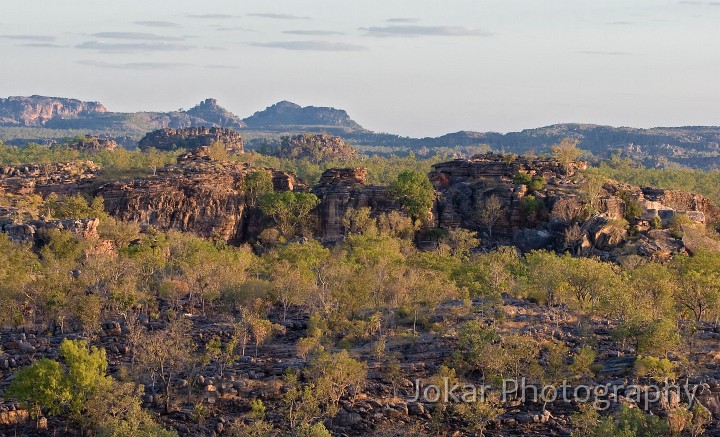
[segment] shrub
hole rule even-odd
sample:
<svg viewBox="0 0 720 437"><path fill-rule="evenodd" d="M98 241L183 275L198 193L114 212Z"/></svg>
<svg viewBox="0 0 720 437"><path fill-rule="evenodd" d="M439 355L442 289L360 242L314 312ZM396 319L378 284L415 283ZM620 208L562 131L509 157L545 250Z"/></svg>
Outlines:
<svg viewBox="0 0 720 437"><path fill-rule="evenodd" d="M527 185L532 181L532 177L528 174L523 172L520 172L516 173L513 179L514 184L519 185Z"/></svg>
<svg viewBox="0 0 720 437"><path fill-rule="evenodd" d="M547 183L546 179L544 177L540 176L537 176L533 177L529 184L527 184L529 190L534 191L538 191L543 189Z"/></svg>
<svg viewBox="0 0 720 437"><path fill-rule="evenodd" d="M657 380L671 379L675 379L676 376L675 371L675 366L671 361L666 358L657 358L649 356L638 356L635 363L635 371L638 377L650 377Z"/></svg>

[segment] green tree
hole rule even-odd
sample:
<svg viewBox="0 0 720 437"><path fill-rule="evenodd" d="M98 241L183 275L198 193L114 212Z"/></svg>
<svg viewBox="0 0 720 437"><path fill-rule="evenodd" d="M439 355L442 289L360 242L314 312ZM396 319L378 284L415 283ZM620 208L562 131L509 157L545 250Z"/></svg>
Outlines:
<svg viewBox="0 0 720 437"><path fill-rule="evenodd" d="M243 181L243 193L245 196L246 202L249 207L255 207L260 197L266 194L273 192L274 187L271 172L266 170L255 170L247 173Z"/></svg>
<svg viewBox="0 0 720 437"><path fill-rule="evenodd" d="M551 151L555 156L558 161L566 167L578 158L582 151L576 146L579 144L579 140L572 138L564 138L557 144L550 147Z"/></svg>
<svg viewBox="0 0 720 437"><path fill-rule="evenodd" d="M186 319L182 318L173 321L164 329L146 335L139 345L138 357L137 361L140 365L140 369L150 372L154 383L155 377L160 377L165 403L165 413L170 411L172 391L172 384L176 376L187 367L191 360L194 349L193 341L189 334L192 322Z"/></svg>
<svg viewBox="0 0 720 437"><path fill-rule="evenodd" d="M142 388L131 383L120 383L106 375L107 365L105 350L87 346L86 342L64 339L58 350L60 357L64 360L64 365L57 361L44 358L18 371L6 394L30 406L36 416L42 409L53 415L67 412L74 422L88 428L95 430L98 436L127 437L142 435L157 437L172 437L178 434L166 430L157 424L150 415L141 408L140 398Z"/></svg>
<svg viewBox="0 0 720 437"><path fill-rule="evenodd" d="M307 371L309 377L315 387L315 393L319 401L324 405L325 413L332 418L338 411L340 399L349 393L351 389L356 392L365 384L367 373L367 365L350 357L346 349L336 353L323 353L313 360Z"/></svg>
<svg viewBox="0 0 720 437"><path fill-rule="evenodd" d="M37 257L33 254L28 246L18 244L8 240L7 234L0 232L0 321L11 324L21 324L24 318L23 314L20 310L22 301L26 299L25 288L33 280L33 272L39 263Z"/></svg>
<svg viewBox="0 0 720 437"><path fill-rule="evenodd" d="M500 406L499 399L486 394L484 400L461 404L457 407L457 411L464 421L468 423L469 429L475 432L481 437L485 435L484 433L490 421L494 420L505 411Z"/></svg>
<svg viewBox="0 0 720 437"><path fill-rule="evenodd" d="M59 362L46 358L40 360L29 366L22 368L16 373L15 378L6 392L7 397L16 399L27 405L33 413L37 416L43 408L51 415L60 414L72 398L72 394L64 370Z"/></svg>
<svg viewBox="0 0 720 437"><path fill-rule="evenodd" d="M477 219L488 229L488 235L491 240L492 238L492 229L500 218L505 214L504 210L504 206L500 198L496 195L492 195L479 202L476 208Z"/></svg>
<svg viewBox="0 0 720 437"><path fill-rule="evenodd" d="M435 191L431 183L426 174L415 171L407 170L399 174L396 180L388 186L389 193L404 206L415 223L418 219L424 221L432 207L435 196Z"/></svg>
<svg viewBox="0 0 720 437"><path fill-rule="evenodd" d="M308 426L322 418L322 414L319 401L312 385L303 385L299 383L298 374L294 371L288 368L288 372L283 376L283 380L287 389L283 395L281 401L285 419L292 432L299 427Z"/></svg>
<svg viewBox="0 0 720 437"><path fill-rule="evenodd" d="M704 251L700 251L693 256L685 258L678 258L678 272L680 276L680 286L676 290L675 299L679 306L691 312L696 322L700 322L710 311L716 311L720 301L720 254Z"/></svg>
<svg viewBox="0 0 720 437"><path fill-rule="evenodd" d="M134 437L140 435L150 437L176 437L178 433L166 429L156 422L152 415L141 407L141 397L145 387L129 382L120 382L109 379L105 389L97 392L88 400L85 419L96 432L97 437Z"/></svg>
<svg viewBox="0 0 720 437"><path fill-rule="evenodd" d="M281 233L288 238L294 236L298 226L305 224L306 220L313 209L319 205L320 201L317 196L311 193L298 193L290 191L285 191L278 193L266 193L260 197L259 204L262 211L267 215L272 217L276 223Z"/></svg>

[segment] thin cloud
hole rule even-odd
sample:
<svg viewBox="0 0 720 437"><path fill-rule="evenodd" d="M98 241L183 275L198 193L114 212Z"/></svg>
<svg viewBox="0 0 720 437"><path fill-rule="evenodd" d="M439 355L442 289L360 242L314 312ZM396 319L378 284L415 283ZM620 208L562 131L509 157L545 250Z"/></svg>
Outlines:
<svg viewBox="0 0 720 437"><path fill-rule="evenodd" d="M226 70L235 69L239 68L237 66L220 64L208 64L203 66L205 67L203 68L214 69L218 69L222 70L224 69Z"/></svg>
<svg viewBox="0 0 720 437"><path fill-rule="evenodd" d="M720 6L720 1L709 1L687 0L683 0L678 3L685 5L697 6L701 6L706 5L711 6Z"/></svg>
<svg viewBox="0 0 720 437"><path fill-rule="evenodd" d="M258 47L275 48L296 51L319 51L354 52L367 50L367 47L353 44L329 42L325 41L285 41L282 42L251 43L251 45Z"/></svg>
<svg viewBox="0 0 720 437"><path fill-rule="evenodd" d="M392 25L388 26L378 26L359 29L366 31L366 36L387 37L408 37L431 36L490 36L491 33L481 29L458 26L429 26L407 25Z"/></svg>
<svg viewBox="0 0 720 437"><path fill-rule="evenodd" d="M17 45L23 47L42 48L66 48L67 46L60 45L51 43L25 43L23 44L19 44Z"/></svg>
<svg viewBox="0 0 720 437"><path fill-rule="evenodd" d="M401 17L397 17L395 18L390 18L384 21L394 23L415 23L419 21L419 19L415 18Z"/></svg>
<svg viewBox="0 0 720 437"><path fill-rule="evenodd" d="M159 62L143 62L121 63L110 63L101 61L87 60L82 60L77 62L82 65L90 66L94 67L112 69L135 70L170 70L188 66L191 64L183 63Z"/></svg>
<svg viewBox="0 0 720 437"><path fill-rule="evenodd" d="M614 56L625 56L630 55L632 54L628 52L616 51L606 51L590 50L586 50L584 51L580 51L577 53L588 55Z"/></svg>
<svg viewBox="0 0 720 437"><path fill-rule="evenodd" d="M108 53L131 52L175 51L186 50L193 48L193 46L164 42L148 42L126 43L112 43L101 41L87 41L75 46L75 47L80 49L95 50Z"/></svg>
<svg viewBox="0 0 720 437"><path fill-rule="evenodd" d="M225 26L223 27L219 27L215 30L224 32L229 31L234 31L251 32L255 32L255 30L243 27L237 26Z"/></svg>
<svg viewBox="0 0 720 437"><path fill-rule="evenodd" d="M287 20L308 20L311 18L306 16L299 16L290 14L270 13L249 13L248 16L264 18L272 19Z"/></svg>
<svg viewBox="0 0 720 437"><path fill-rule="evenodd" d="M55 36L39 35L9 35L0 35L0 38L18 40L34 41L43 42L51 42L56 40Z"/></svg>
<svg viewBox="0 0 720 437"><path fill-rule="evenodd" d="M612 22L606 23L607 25L618 26L629 26L638 24L636 22L626 21L614 21L616 22Z"/></svg>
<svg viewBox="0 0 720 437"><path fill-rule="evenodd" d="M227 14L193 14L187 16L191 18L204 19L229 19L236 18L236 16Z"/></svg>
<svg viewBox="0 0 720 437"><path fill-rule="evenodd" d="M135 21L134 24L142 26L160 28L174 28L181 27L180 24L168 21L150 20L145 21Z"/></svg>
<svg viewBox="0 0 720 437"><path fill-rule="evenodd" d="M313 36L323 36L340 35L344 35L344 33L336 31L314 30L287 30L282 33L294 35Z"/></svg>
<svg viewBox="0 0 720 437"><path fill-rule="evenodd" d="M96 38L113 39L141 40L154 41L182 41L184 38L179 37L160 35L143 32L102 32L91 34L91 36Z"/></svg>

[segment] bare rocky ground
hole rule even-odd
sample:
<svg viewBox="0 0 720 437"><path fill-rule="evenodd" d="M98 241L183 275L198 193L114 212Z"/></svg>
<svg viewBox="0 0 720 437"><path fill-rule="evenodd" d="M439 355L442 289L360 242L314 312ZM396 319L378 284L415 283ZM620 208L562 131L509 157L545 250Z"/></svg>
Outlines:
<svg viewBox="0 0 720 437"><path fill-rule="evenodd" d="M609 336L611 326L601 320L582 321L561 308L549 308L506 296L503 300L501 321L483 317L482 302L475 300L469 303L458 301L443 304L429 322L435 327L433 332L420 329L416 336L406 327L384 332L387 339L385 353L398 356L404 377L396 396L370 341L353 345L350 350L353 356L368 363L368 377L364 390L342 399L340 412L325 424L334 435L418 435L431 429L435 408L434 404L411 401L416 377L424 381L437 373L439 366L450 361L457 342L457 327L464 321L478 318L494 324L500 334L520 333L538 340L557 339L572 347L591 340L596 343L598 371L594 379L575 382L589 385L608 384L621 385L635 382L632 376L633 356ZM187 436L215 436L227 434L230 424L248 412L250 400L260 398L267 405L268 419L281 429L285 426L279 407L279 400L283 389L282 376L288 368L303 368L308 363L296 355L295 342L307 334L307 316L293 311L284 323L278 311L269 315L272 322L285 327L276 332L272 340L260 347L255 358L253 345L248 345L246 356L240 357L223 371L211 364L203 369L199 385L193 388L193 396L200 396L205 413L199 418L194 409L197 402L186 404L188 387L181 379L177 380L173 412L160 415L161 421ZM486 436L526 435L549 436L570 436L570 415L578 410L578 404L559 401L547 405L545 411L542 404L514 400L501 405L505 411L490 424ZM720 435L720 373L717 360L720 355L720 330L708 324L701 327L695 336L689 356L694 377L686 381L692 385L699 384L698 399L712 412L713 420L704 435ZM39 358L57 358L57 349L63 338L80 338L77 334L53 335L28 328L4 328L1 333L0 388L5 389L12 379L13 372ZM28 413L12 403L3 403L0 407L0 435L50 436L65 434L63 422L55 417L39 424L28 417ZM131 357L126 328L118 321L107 321L100 334L89 340L107 349L110 374L117 377L130 368ZM198 342L216 335L228 337L231 327L226 321L202 316L193 316L193 336ZM143 399L145 407L160 413L163 405L158 391L148 384ZM439 435L467 436L463 422L452 419L442 425ZM612 407L632 403L631 394L621 392ZM163 323L142 318L142 322L149 329L162 329ZM661 407L653 406L654 413L662 416L664 412ZM468 378L469 383L481 383Z"/></svg>

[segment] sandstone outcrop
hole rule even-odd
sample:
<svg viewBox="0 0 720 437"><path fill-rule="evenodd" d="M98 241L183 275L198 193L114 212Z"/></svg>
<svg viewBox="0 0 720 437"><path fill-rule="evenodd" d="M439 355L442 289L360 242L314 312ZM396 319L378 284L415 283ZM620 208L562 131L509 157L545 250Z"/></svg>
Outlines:
<svg viewBox="0 0 720 437"><path fill-rule="evenodd" d="M663 206L669 209L678 211L697 212L702 213L704 217L697 215L695 221L713 224L720 223L720 207L708 199L702 196L678 190L668 190L643 187L642 192L643 196L646 201L646 209L650 209L654 207L661 210Z"/></svg>
<svg viewBox="0 0 720 437"><path fill-rule="evenodd" d="M94 240L98 239L98 231L99 219L93 219L53 220L34 220L21 223L12 223L3 224L0 218L0 231L6 233L9 239L13 241L37 244L42 244L48 241L48 235L52 230L68 231L78 238L89 240Z"/></svg>
<svg viewBox="0 0 720 437"><path fill-rule="evenodd" d="M365 185L367 169L363 168L344 168L342 169L328 169L322 175L318 184L311 191L320 198L321 202L317 209L320 228L320 237L326 242L338 242L347 234L341 222L347 210L369 207L375 217L381 213L400 210L401 206L389 196L385 187Z"/></svg>
<svg viewBox="0 0 720 437"><path fill-rule="evenodd" d="M90 135L86 135L85 137L68 142L67 145L73 149L84 152L93 152L105 150L111 151L118 147L118 143L113 139L106 138Z"/></svg>
<svg viewBox="0 0 720 437"><path fill-rule="evenodd" d="M345 142L342 138L325 134L308 134L298 135L284 139L281 143L277 152L278 156L289 159L308 159L315 163L327 161L346 161L357 157L357 151Z"/></svg>
<svg viewBox="0 0 720 437"><path fill-rule="evenodd" d="M442 228L463 227L473 229L480 229L482 225L478 218L478 209L484 200L493 196L499 198L503 206L501 215L494 225L493 234L506 238L511 239L515 233L525 227L533 227L534 218L528 216L525 200L529 194L545 208L546 212L553 198L561 192L572 195L578 190L571 178L579 170L585 168L586 164L582 162L575 163L565 166L553 159L540 159L534 160L522 157L510 161L501 155L488 154L477 156L468 160L456 160L435 165L429 176L436 190L440 195L434 207L434 215L437 219L437 225ZM536 192L530 193L526 185L517 184L513 181L522 174L532 177L543 178L547 185Z"/></svg>
<svg viewBox="0 0 720 437"><path fill-rule="evenodd" d="M89 190L92 183L95 179L100 168L90 160L64 163L42 164L31 164L0 167L0 193L5 192L22 195L39 194L44 196L51 193L62 195L73 194Z"/></svg>
<svg viewBox="0 0 720 437"><path fill-rule="evenodd" d="M72 118L85 115L107 113L106 108L98 102L86 102L75 99L49 97L33 95L28 97L13 96L6 98L0 98L0 125L13 126L41 127L51 120L61 118Z"/></svg>
<svg viewBox="0 0 720 437"><path fill-rule="evenodd" d="M242 120L249 128L280 128L288 126L329 126L344 127L352 129L362 129L362 127L350 118L346 111L328 107L316 107L312 106L304 107L288 101L281 101L261 111L256 112L249 117Z"/></svg>
<svg viewBox="0 0 720 437"><path fill-rule="evenodd" d="M675 190L657 190L607 182L596 194L591 208L582 189L586 177L577 171L585 167L583 162L565 166L552 159L505 158L497 155L481 155L469 160L456 160L435 165L430 177L437 194L428 226L444 229L461 228L479 231L483 245L513 243L523 251L546 248L611 258L634 253L663 260L677 252L692 252L705 248L717 251L718 245L690 228L685 234L667 231L679 223L711 224L717 221L720 209L706 198ZM120 219L165 230L173 229L236 244L256 240L262 231L274 225L256 206L249 208L242 193L245 174L257 169L246 163L213 160L206 145L181 156L176 164L159 169L155 175L128 181L115 181L100 185L97 177L101 169L91 162L84 162L0 167L0 191L16 195L70 195L103 196L107 213ZM394 211L402 212L402 206L389 195L385 187L367 185L365 168L333 168L325 171L312 191L321 200L316 212L319 238L328 243L341 241L348 231L342 223L349 209L370 208L372 218ZM4 231L26 241L36 241L45 226L29 222L38 218L6 213L12 219L3 223L12 226ZM263 169L271 173L275 191L303 191L308 189L288 173L271 169ZM479 209L490 196L500 200L500 214L492 226L492 239L487 225L479 218ZM630 202L640 208L636 217L628 217ZM558 215L555 206L563 204L566 212ZM575 240L568 240L570 227L575 229ZM422 247L430 247L435 243L425 241L421 234Z"/></svg>
<svg viewBox="0 0 720 437"><path fill-rule="evenodd" d="M119 219L138 223L143 226L152 226L164 230L172 229L185 232L191 232L204 237L217 239L233 243L239 243L257 235L263 229L258 209L246 210L243 188L244 175L256 169L247 164L231 162L214 161L201 149L182 157L178 164L160 169L155 177L142 178L129 182L112 182L101 186L97 193L104 198L106 211ZM292 175L271 169L266 169L272 172L275 189L280 191L303 188Z"/></svg>
<svg viewBox="0 0 720 437"><path fill-rule="evenodd" d="M207 98L203 102L184 112L189 115L205 121L214 127L239 129L245 127L245 123L238 117L218 104L217 100L213 98Z"/></svg>
<svg viewBox="0 0 720 437"><path fill-rule="evenodd" d="M495 195L501 202L501 213L492 230L493 236L502 242L511 241L523 251L547 248L563 251L576 247L583 253L611 257L616 248L628 246L626 251L664 260L673 253L695 251L700 247L713 249L716 245L690 230L683 241L670 237L670 231L652 230L652 225L658 218L663 229L669 227L677 216L684 216L691 222L702 224L719 222L720 208L708 199L701 196L676 190L664 190L634 187L626 184L607 183L596 195L593 214L588 217L578 213L588 201L581 193L584 176L576 172L585 168L585 163L579 162L564 166L554 159L530 159L522 157L512 160L493 154L486 154L467 160L456 160L435 165L430 177L438 194L433 213L438 227L445 228L461 227L487 233L487 227L479 218L479 211L485 199ZM573 220L562 220L550 214L559 199L571 200L576 209ZM581 233L576 243L565 241L564 232L573 222L578 225ZM642 209L640 216L630 218L631 223L625 222L627 202L636 202ZM535 178L541 180L536 183L528 183ZM631 228L635 230L631 239L629 233ZM688 241L688 248L682 243Z"/></svg>
<svg viewBox="0 0 720 437"><path fill-rule="evenodd" d="M139 141L139 149L144 150L152 147L160 150L169 151L179 149L186 149L190 150L220 142L224 144L226 151L234 153L242 153L244 149L243 140L239 133L230 128L204 127L193 127L177 129L169 128L157 130L147 134Z"/></svg>

